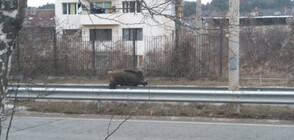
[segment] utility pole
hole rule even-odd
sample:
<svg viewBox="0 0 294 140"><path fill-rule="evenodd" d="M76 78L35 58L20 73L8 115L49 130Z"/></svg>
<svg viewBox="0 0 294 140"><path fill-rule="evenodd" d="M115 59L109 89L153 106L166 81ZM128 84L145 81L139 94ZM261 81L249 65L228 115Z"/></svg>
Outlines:
<svg viewBox="0 0 294 140"><path fill-rule="evenodd" d="M202 5L201 0L197 0L196 5L196 15L195 19L196 23L196 35L197 39L196 40L198 45L200 46L198 51L200 60L201 62L203 58L202 59L202 54L205 40L203 39L205 39L203 33L204 32L202 28L203 28L202 25ZM202 72L202 68L200 66L200 72Z"/></svg>
<svg viewBox="0 0 294 140"><path fill-rule="evenodd" d="M201 30L202 26L202 11L201 6L202 8L201 0L197 0L196 7L196 26L197 34L201 35L202 33L202 28Z"/></svg>
<svg viewBox="0 0 294 140"><path fill-rule="evenodd" d="M234 91L240 90L239 89L239 29L240 31L239 26L240 6L240 0L229 0L229 90Z"/></svg>
<svg viewBox="0 0 294 140"><path fill-rule="evenodd" d="M183 0L176 0L175 8L176 14L176 19L175 23L176 29L176 47L178 47L179 43L179 36L180 38L183 34L182 24L183 20Z"/></svg>

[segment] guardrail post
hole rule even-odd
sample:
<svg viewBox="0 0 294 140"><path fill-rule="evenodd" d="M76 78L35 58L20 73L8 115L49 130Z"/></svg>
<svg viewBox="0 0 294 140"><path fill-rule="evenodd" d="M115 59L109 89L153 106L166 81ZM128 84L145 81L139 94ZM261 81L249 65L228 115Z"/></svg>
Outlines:
<svg viewBox="0 0 294 140"><path fill-rule="evenodd" d="M260 86L262 86L262 77L260 73L259 78Z"/></svg>
<svg viewBox="0 0 294 140"><path fill-rule="evenodd" d="M102 101L101 100L97 100L97 108L100 110L102 107Z"/></svg>
<svg viewBox="0 0 294 140"><path fill-rule="evenodd" d="M241 105L242 104L237 104L237 113L240 113Z"/></svg>

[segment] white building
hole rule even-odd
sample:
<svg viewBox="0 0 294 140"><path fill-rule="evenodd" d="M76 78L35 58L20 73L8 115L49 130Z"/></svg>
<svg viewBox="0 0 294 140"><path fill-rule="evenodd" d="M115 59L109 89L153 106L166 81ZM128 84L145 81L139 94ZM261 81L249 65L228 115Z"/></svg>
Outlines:
<svg viewBox="0 0 294 140"><path fill-rule="evenodd" d="M143 41L145 36L168 36L173 34L175 29L175 25L174 21L161 15L150 15L149 12L145 7L145 3L156 12L166 15L175 15L175 10L173 2L168 2L165 0L146 0L143 2L136 0L129 0L125 1L117 0L56 0L55 9L57 32L65 34L71 34L81 30L81 36L84 41L93 40L104 40L113 41L117 37L123 37L124 40L129 41L133 41L133 33L137 32L137 51L138 55L143 55L144 51Z"/></svg>

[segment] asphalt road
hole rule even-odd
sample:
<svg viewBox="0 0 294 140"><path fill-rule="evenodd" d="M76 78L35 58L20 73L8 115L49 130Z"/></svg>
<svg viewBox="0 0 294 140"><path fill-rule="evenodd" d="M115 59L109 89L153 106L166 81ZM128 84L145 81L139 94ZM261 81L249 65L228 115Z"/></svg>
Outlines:
<svg viewBox="0 0 294 140"><path fill-rule="evenodd" d="M129 120L121 126L116 133L109 138L111 140L289 140L294 139L294 125L284 124L264 124L238 123L206 122L172 121L137 120ZM77 118L33 117L15 117L12 128L11 128L9 140L103 140L107 135L107 130L110 119L97 119ZM116 128L117 126L122 120L113 120L110 126L110 131ZM7 124L7 120L4 125L4 130L6 130ZM5 139L3 134L1 139Z"/></svg>

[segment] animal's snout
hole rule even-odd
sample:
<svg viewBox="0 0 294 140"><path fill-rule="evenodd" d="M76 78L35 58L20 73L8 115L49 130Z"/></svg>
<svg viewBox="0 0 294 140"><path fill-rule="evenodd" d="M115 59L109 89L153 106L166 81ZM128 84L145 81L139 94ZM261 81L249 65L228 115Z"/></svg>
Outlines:
<svg viewBox="0 0 294 140"><path fill-rule="evenodd" d="M146 86L144 85L148 85L148 82L147 81L143 81L142 84L142 85Z"/></svg>

